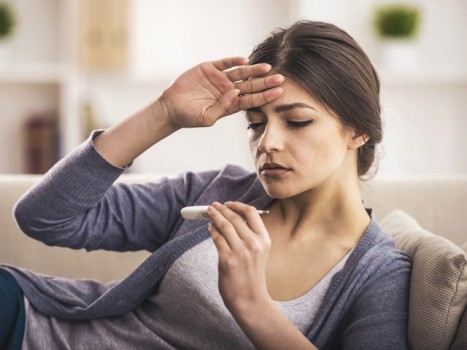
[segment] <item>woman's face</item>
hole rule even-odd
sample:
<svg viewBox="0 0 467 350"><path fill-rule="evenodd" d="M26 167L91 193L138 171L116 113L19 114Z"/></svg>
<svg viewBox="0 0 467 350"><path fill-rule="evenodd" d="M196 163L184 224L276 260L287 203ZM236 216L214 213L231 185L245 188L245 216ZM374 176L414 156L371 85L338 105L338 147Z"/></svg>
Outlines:
<svg viewBox="0 0 467 350"><path fill-rule="evenodd" d="M261 107L246 111L249 133L249 144L258 176L268 194L274 198L286 198L300 194L316 188L327 183L346 180L351 176L357 174L356 155L356 149L360 144L360 140L354 136L354 132L344 127L336 116L329 111L292 80L287 78L283 84L284 92L280 98Z"/></svg>

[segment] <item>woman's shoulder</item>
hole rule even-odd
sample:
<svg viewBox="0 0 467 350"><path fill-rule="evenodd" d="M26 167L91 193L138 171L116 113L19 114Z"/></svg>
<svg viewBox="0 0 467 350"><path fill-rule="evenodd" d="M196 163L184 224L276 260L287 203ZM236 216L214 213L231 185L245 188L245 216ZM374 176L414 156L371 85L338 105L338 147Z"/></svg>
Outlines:
<svg viewBox="0 0 467 350"><path fill-rule="evenodd" d="M244 167L238 165L232 164L226 164L225 166L221 168L220 173L221 174L225 177L234 178L244 178L252 180L256 178L256 173L247 169Z"/></svg>
<svg viewBox="0 0 467 350"><path fill-rule="evenodd" d="M395 269L407 270L411 268L411 259L406 253L396 248L395 243L393 238L383 230L374 217L372 217L370 224L355 249L353 258L359 260L359 264L362 268L364 265L367 269L369 265L374 273L385 273L384 271Z"/></svg>

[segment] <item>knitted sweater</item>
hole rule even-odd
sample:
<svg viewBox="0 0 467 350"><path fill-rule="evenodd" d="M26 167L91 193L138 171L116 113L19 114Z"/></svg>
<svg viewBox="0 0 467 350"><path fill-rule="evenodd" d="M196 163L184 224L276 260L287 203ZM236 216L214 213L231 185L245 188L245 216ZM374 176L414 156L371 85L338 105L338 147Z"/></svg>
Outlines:
<svg viewBox="0 0 467 350"><path fill-rule="evenodd" d="M125 170L113 166L104 160L93 147L92 141L88 140L57 164L16 204L15 214L18 224L26 234L49 245L91 250L101 249L120 251L149 250L153 254L123 281L106 285L93 280L71 280L44 276L10 266L1 266L13 274L28 300L43 314L66 319L89 319L121 315L135 308L157 289L158 284L174 261L189 249L209 238L206 221L184 221L179 214L183 206L208 204L216 200L222 202L229 200L239 201L253 205L259 209L266 207L272 200L265 192L255 174L235 166L226 166L223 170L198 173L187 173L175 178L165 178L155 183L133 184L113 183ZM359 348L390 349L407 349L407 320L409 284L411 265L407 256L395 249L393 241L372 218L369 226L347 261L343 269L335 275L325 296L322 307L306 335L314 345L321 349L355 349Z"/></svg>

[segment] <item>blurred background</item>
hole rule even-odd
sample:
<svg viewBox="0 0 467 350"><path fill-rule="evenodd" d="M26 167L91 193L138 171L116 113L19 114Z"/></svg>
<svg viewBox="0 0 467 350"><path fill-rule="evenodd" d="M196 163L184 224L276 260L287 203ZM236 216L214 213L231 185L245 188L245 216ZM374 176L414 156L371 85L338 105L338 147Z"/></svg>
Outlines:
<svg viewBox="0 0 467 350"><path fill-rule="evenodd" d="M329 21L341 27L354 37L369 55L378 71L382 82L382 102L385 137L382 147L378 176L394 176L455 175L467 173L467 6L467 0L401 0L396 2L376 0L165 0L0 0L0 173L43 173L56 161L83 141L92 129L108 127L148 104L179 74L199 62L234 55L248 55L253 47L276 27L286 26L300 19ZM247 145L245 121L241 113L221 121L213 128L181 131L151 149L138 159L130 170L134 172L177 173L187 170L202 170L220 167L231 162L253 170Z"/></svg>

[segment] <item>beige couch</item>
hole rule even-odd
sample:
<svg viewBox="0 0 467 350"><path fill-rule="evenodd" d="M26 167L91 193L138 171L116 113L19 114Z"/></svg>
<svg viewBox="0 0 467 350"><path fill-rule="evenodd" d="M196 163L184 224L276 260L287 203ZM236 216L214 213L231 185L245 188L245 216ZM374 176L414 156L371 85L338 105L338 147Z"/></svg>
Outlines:
<svg viewBox="0 0 467 350"><path fill-rule="evenodd" d="M461 248L467 249L467 176L457 177L412 178L408 179L377 179L364 184L362 189L366 204L374 209L378 219L385 230L395 237L397 246L410 254L414 262L411 284L409 327L409 337L413 349L467 349L467 318L465 309L467 301L467 256ZM89 253L62 248L48 247L27 237L19 231L12 217L12 208L16 200L40 177L28 175L0 175L0 225L1 229L0 262L16 265L46 274L74 278L94 278L105 282L124 277L148 256L148 252L128 253L96 252ZM157 175L125 175L118 181L137 182L156 180Z"/></svg>

